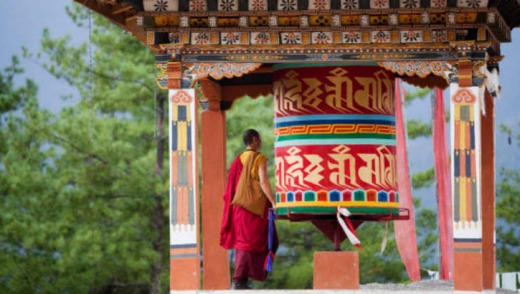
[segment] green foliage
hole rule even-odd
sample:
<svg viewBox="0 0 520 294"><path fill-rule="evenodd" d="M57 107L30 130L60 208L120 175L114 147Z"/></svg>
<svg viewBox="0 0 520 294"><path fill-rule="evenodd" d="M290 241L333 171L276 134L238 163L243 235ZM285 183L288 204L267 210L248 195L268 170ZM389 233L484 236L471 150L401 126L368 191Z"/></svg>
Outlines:
<svg viewBox="0 0 520 294"><path fill-rule="evenodd" d="M48 198L52 193L48 187L54 186L54 170L47 160L53 157L53 149L45 148L40 131L31 126L47 123L46 113L37 111L36 92L32 81L26 81L25 85L16 88L12 82L15 77L23 72L17 67L17 61L13 58L13 66L7 68L0 72L0 83L2 90L2 95L6 98L4 106L0 115L4 122L0 128L0 143L2 151L0 155L0 194L2 206L2 212L0 216L0 225L2 231L0 241L0 293L33 293L35 286L52 283L47 277L50 271L57 272L53 269L45 271L45 265L53 261L55 251L54 247L61 228L45 216L48 214L57 215L59 204Z"/></svg>
<svg viewBox="0 0 520 294"><path fill-rule="evenodd" d="M416 210L415 216L416 234L418 245L419 260L422 268L426 268L429 270L437 270L438 266L437 264L438 260L432 260L432 256L438 256L437 250L438 246L438 235L434 233L438 230L438 226L437 215L435 211L427 208L421 207L421 199L416 197L414 200L414 206Z"/></svg>
<svg viewBox="0 0 520 294"><path fill-rule="evenodd" d="M5 213L0 215L0 222L3 232L0 236L0 293L101 293L114 291L126 293L166 292L168 283L157 284L168 277L168 169L162 169L157 161L156 144L165 144L164 137L155 137L156 127L154 123L154 78L157 74L153 55L138 41L103 19L94 16L94 29L91 34L90 55L87 44L73 45L69 37L54 39L48 31L44 31L41 52L36 57L25 51L26 57L35 59L58 79L65 80L80 92L80 101L74 106L64 109L58 114L52 114L40 109L36 101L36 86L30 81L18 89L13 86L13 76L21 72L15 66L5 69L0 76L2 93L1 114L7 123L1 124L0 153L0 195ZM85 23L87 14L81 6L75 5L69 12L78 23Z"/></svg>
<svg viewBox="0 0 520 294"><path fill-rule="evenodd" d="M515 170L508 170L502 169L500 175L502 179L499 183L497 189L497 199L496 208L497 218L503 222L498 222L496 247L497 249L498 271L507 272L518 271L520 263L520 229L520 219L517 217L520 210L520 173Z"/></svg>
<svg viewBox="0 0 520 294"><path fill-rule="evenodd" d="M0 74L0 117L5 114L23 107L28 101L33 99L37 91L37 87L32 80L26 80L24 85L19 87L15 87L15 77L20 75L23 73L23 69L19 67L19 60L17 56L13 56L11 62L12 64L4 69ZM3 121L0 119L0 127L3 127Z"/></svg>
<svg viewBox="0 0 520 294"><path fill-rule="evenodd" d="M408 138L412 140L421 137L431 137L432 133L432 127L430 123L425 123L418 120L411 119L407 121L407 130Z"/></svg>
<svg viewBox="0 0 520 294"><path fill-rule="evenodd" d="M359 253L360 265L360 283L364 284L371 283L397 283L404 282L407 278L407 274L396 247L393 224L389 223L387 228L385 229L385 223L373 222L364 223L357 231L360 239L362 242L362 249ZM387 230L387 242L385 250L381 253L381 245L383 241L385 230Z"/></svg>
<svg viewBox="0 0 520 294"><path fill-rule="evenodd" d="M430 168L426 170L421 172L417 172L413 174L411 178L412 182L412 188L414 189L418 189L425 188L430 186L434 183L435 179L435 170L432 168Z"/></svg>
<svg viewBox="0 0 520 294"><path fill-rule="evenodd" d="M506 272L518 271L520 263L520 229L520 220L517 213L520 211L520 172L516 169L501 169L498 178L501 179L497 182L496 203L496 215L497 219L496 242L496 253L498 266L497 271ZM520 132L516 131L516 135L511 127L504 125L500 125L500 131L508 136L508 144L511 145L514 138L520 143Z"/></svg>
<svg viewBox="0 0 520 294"><path fill-rule="evenodd" d="M427 97L427 95L431 93L431 90L428 88L414 88L414 90L406 93L406 97L405 98L406 104L409 104L417 100L421 100Z"/></svg>
<svg viewBox="0 0 520 294"><path fill-rule="evenodd" d="M271 95L270 97L259 97L255 99L248 97L244 97L234 101L231 109L226 112L226 133L227 139L226 143L227 151L227 166L229 166L236 156L245 149L242 139L242 135L244 131L251 128L255 129L259 132L262 139L262 148L261 152L268 158L268 173L270 176L270 182L274 184L274 134L273 99Z"/></svg>

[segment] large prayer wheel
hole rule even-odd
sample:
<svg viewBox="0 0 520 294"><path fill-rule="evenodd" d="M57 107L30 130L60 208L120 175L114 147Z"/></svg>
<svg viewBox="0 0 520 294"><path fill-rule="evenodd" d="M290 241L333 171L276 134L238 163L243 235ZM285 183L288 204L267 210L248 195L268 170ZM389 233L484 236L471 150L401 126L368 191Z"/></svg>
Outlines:
<svg viewBox="0 0 520 294"><path fill-rule="evenodd" d="M376 65L358 64L351 65L281 64L274 66L273 75L275 107L275 160L277 216L294 220L313 219L336 214L338 207L345 207L356 216L395 215L399 213L396 165L396 140L394 96L394 76Z"/></svg>

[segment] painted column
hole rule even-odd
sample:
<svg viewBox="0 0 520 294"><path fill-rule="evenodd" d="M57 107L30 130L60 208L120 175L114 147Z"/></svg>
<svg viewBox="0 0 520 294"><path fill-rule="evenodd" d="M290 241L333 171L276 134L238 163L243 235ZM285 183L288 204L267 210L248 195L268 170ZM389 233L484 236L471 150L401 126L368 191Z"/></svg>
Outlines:
<svg viewBox="0 0 520 294"><path fill-rule="evenodd" d="M496 262L494 242L495 234L495 130L494 103L493 99L486 89L496 95L498 90L498 84L491 83L489 77L486 87L483 86L484 76L487 72L485 60L479 60L462 59L458 61L458 84L454 83L450 84L451 106L452 176L453 205L454 265L454 279L456 291L479 291L495 289L495 280ZM485 53L467 51L468 47L463 50L459 50L459 56L485 56Z"/></svg>
<svg viewBox="0 0 520 294"><path fill-rule="evenodd" d="M494 138L493 121L493 108L486 104L484 95L485 89L473 86L473 67L475 67L470 60L459 60L459 84L454 83L450 84L451 104L452 168L453 211L454 225L453 229L454 239L454 272L455 290L462 290L483 291L485 280L488 288L490 279L496 279L494 274L490 278L488 271L483 268L492 264L494 269L494 255L492 247L484 244L483 240L492 241L489 230L484 233L483 228L491 225L494 233L494 211L490 215L489 202L494 206L494 139L485 141L487 146L483 147L484 138ZM488 108L491 112L489 117L483 119L482 112Z"/></svg>
<svg viewBox="0 0 520 294"><path fill-rule="evenodd" d="M480 89L476 87L461 87L453 82L450 86L451 104L451 119L452 165L453 217L454 223L453 227L454 241L454 272L455 290L465 290L482 291L482 225L480 180L481 182L480 163L481 140L480 131L480 108L479 95Z"/></svg>
<svg viewBox="0 0 520 294"><path fill-rule="evenodd" d="M225 189L226 177L226 125L225 114L221 109L221 87L216 83L207 79L203 79L198 81L207 106L201 114L201 121L202 173L202 225L203 253L203 289L208 290L229 289L230 285L230 276L229 259L227 251L219 245L220 229L224 203L221 199Z"/></svg>
<svg viewBox="0 0 520 294"><path fill-rule="evenodd" d="M197 156L197 107L195 90L189 88L181 89L182 67L180 63L170 62L167 69L169 94L169 123L170 139L169 143L170 157L170 290L196 290L200 288L200 269L199 218Z"/></svg>

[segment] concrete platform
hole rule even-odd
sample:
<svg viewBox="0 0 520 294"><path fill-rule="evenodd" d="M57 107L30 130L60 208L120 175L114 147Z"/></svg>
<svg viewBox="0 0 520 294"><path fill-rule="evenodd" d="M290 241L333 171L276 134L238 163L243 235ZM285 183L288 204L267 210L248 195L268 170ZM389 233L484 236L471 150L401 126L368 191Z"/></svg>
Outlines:
<svg viewBox="0 0 520 294"><path fill-rule="evenodd" d="M517 292L509 291L503 292L498 290L496 291L486 291L482 292L466 291L440 290L433 289L429 290L422 289L424 290L410 289L411 290L376 289L344 290L271 290L265 290L221 290L211 291L207 290L191 291L171 291L170 294L383 294L387 293L398 294L422 293L423 294L438 294L436 293L445 294L449 293L462 294L484 293L489 294L495 293L500 294L511 293L513 294Z"/></svg>
<svg viewBox="0 0 520 294"><path fill-rule="evenodd" d="M170 294L383 294L387 293L394 294L409 294L413 293L432 294L452 294L470 294L483 293L490 294L494 293L499 294L515 294L515 291L503 289L497 289L494 291L485 291L481 292L469 291L454 291L453 286L453 282L449 281L429 280L426 280L408 284L368 284L360 285L360 290L315 290L311 289L305 290L270 289L246 290L209 290L187 291L171 291Z"/></svg>

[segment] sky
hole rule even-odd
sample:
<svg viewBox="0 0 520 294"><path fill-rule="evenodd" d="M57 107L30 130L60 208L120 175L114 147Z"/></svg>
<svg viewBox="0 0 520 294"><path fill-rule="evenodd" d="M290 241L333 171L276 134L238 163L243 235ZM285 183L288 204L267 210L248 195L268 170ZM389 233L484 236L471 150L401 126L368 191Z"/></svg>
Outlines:
<svg viewBox="0 0 520 294"><path fill-rule="evenodd" d="M0 15L0 68L8 67L12 55L20 55L23 46L36 55L39 49L39 43L44 28L48 28L52 37L58 37L70 35L74 42L87 42L89 33L87 28L77 28L66 14L65 7L72 5L72 0L54 0L50 1L32 0L27 1L13 0L2 0ZM502 44L502 55L506 56L500 64L500 81L502 89L500 97L496 103L496 125L504 124L513 129L520 130L520 118L518 114L520 109L520 28L513 30L512 42ZM64 101L60 97L71 95L77 95L77 91L69 87L65 82L57 80L49 74L39 65L34 61L21 58L22 65L25 69L27 77L35 80L39 87L39 100L44 107L57 112L63 107L74 103L74 98ZM497 144L496 153L496 161L497 170L503 167L520 170L520 150L514 137L511 145L507 144L507 136L499 132L497 126L496 139ZM432 142L428 139L419 139L409 143L409 155L411 172L423 170L433 165L432 156L424 156L424 154L432 154ZM406 109L406 117L427 120L431 118L430 102L428 98L424 101L415 103ZM431 200L435 197L427 197Z"/></svg>
<svg viewBox="0 0 520 294"><path fill-rule="evenodd" d="M39 87L39 96L41 104L47 108L56 111L75 102L70 100L64 101L59 97L78 94L64 82L56 79L44 70L36 61L21 58L22 47L27 48L33 55L38 52L44 28L48 28L52 37L58 37L69 35L76 41L81 42L88 39L88 30L84 28L77 28L66 13L65 7L72 4L72 0L54 0L50 1L30 0L26 1L12 0L1 0L0 19L0 67L4 68L11 64L11 55L19 55L21 64L26 73L26 78L34 79ZM49 5L52 1L53 5Z"/></svg>

